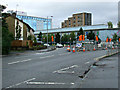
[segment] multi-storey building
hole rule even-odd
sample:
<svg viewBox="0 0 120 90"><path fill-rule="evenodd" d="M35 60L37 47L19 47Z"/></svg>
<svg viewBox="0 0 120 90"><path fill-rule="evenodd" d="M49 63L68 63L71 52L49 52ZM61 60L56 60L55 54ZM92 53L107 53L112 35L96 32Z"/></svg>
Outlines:
<svg viewBox="0 0 120 90"><path fill-rule="evenodd" d="M36 31L38 30L38 31L42 30L46 30L47 28L50 29L52 28L52 19L50 18L45 18L33 16L28 16L26 12L18 11L17 11L10 10L6 12L12 14L13 13L17 13L16 16L18 19L22 20L26 23Z"/></svg>
<svg viewBox="0 0 120 90"><path fill-rule="evenodd" d="M68 20L64 20L64 22L62 22L62 28L69 27L75 27L79 26L92 25L92 14L90 13L86 13L85 12L81 13L73 14L73 16L68 18Z"/></svg>
<svg viewBox="0 0 120 90"><path fill-rule="evenodd" d="M52 27L52 19L42 18L41 17L29 16L17 15L16 17L20 19L21 20L22 20L26 23L30 25L35 31L40 30L38 31L42 30L46 30L47 29L47 25L48 25L48 29L51 29Z"/></svg>

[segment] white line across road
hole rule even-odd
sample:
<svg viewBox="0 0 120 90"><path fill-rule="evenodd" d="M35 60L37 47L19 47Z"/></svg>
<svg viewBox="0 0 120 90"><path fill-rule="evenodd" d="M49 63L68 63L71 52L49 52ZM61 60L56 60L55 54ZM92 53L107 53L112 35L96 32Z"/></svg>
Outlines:
<svg viewBox="0 0 120 90"><path fill-rule="evenodd" d="M31 59L25 59L27 60L17 61L9 63L8 62L9 65L19 63L24 62L31 61Z"/></svg>
<svg viewBox="0 0 120 90"><path fill-rule="evenodd" d="M27 84L38 85L61 85L68 84L72 84L73 85L75 83L65 83L53 82L27 82Z"/></svg>
<svg viewBox="0 0 120 90"><path fill-rule="evenodd" d="M20 85L28 82L36 79L37 78L31 78L33 79L29 79L24 81L10 86L5 88L5 89L12 88L16 86L19 86Z"/></svg>

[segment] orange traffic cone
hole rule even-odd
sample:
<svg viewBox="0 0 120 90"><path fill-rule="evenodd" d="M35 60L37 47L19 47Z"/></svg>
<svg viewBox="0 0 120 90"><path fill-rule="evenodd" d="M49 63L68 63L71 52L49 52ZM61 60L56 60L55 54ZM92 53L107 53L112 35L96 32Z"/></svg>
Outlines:
<svg viewBox="0 0 120 90"><path fill-rule="evenodd" d="M75 47L73 47L73 52L75 52Z"/></svg>
<svg viewBox="0 0 120 90"><path fill-rule="evenodd" d="M83 52L85 52L85 46L83 46Z"/></svg>
<svg viewBox="0 0 120 90"><path fill-rule="evenodd" d="M93 50L95 51L95 45Z"/></svg>

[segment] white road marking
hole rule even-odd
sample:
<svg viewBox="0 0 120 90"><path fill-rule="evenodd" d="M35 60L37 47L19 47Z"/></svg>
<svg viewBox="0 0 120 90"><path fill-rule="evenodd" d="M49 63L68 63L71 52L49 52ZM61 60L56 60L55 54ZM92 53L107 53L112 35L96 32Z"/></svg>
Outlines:
<svg viewBox="0 0 120 90"><path fill-rule="evenodd" d="M69 72L71 71L59 71L56 73L76 73L73 71Z"/></svg>
<svg viewBox="0 0 120 90"><path fill-rule="evenodd" d="M19 62L24 62L31 61L31 59L27 59L27 60L18 61L9 63L7 63L11 65L12 64L21 63Z"/></svg>
<svg viewBox="0 0 120 90"><path fill-rule="evenodd" d="M27 82L27 84L38 85L63 85L68 83L64 83L54 82ZM72 84L73 85L75 83L69 83L67 84Z"/></svg>
<svg viewBox="0 0 120 90"><path fill-rule="evenodd" d="M53 55L49 55L51 56L40 57L41 59L51 57L55 56Z"/></svg>
<svg viewBox="0 0 120 90"><path fill-rule="evenodd" d="M89 64L91 62L87 62L84 64Z"/></svg>
<svg viewBox="0 0 120 90"><path fill-rule="evenodd" d="M63 72L63 70L67 70L73 68L78 67L78 65L75 65L68 67L58 70L52 72L54 73L58 72L56 73L60 72Z"/></svg>
<svg viewBox="0 0 120 90"><path fill-rule="evenodd" d="M14 87L28 82L36 79L37 78L31 78L33 79L29 79L25 81L15 84L5 88L6 89Z"/></svg>

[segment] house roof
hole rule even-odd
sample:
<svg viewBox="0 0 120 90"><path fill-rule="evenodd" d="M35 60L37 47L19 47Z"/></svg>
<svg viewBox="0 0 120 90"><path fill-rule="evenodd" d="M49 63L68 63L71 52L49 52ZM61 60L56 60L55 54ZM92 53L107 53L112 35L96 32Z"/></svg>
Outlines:
<svg viewBox="0 0 120 90"><path fill-rule="evenodd" d="M10 16L15 19L19 20L20 21L24 24L30 29L34 32L35 32L33 28L32 28L26 23L22 20L18 19L16 16L9 14L7 15L5 15L7 16L3 18L6 18Z"/></svg>

